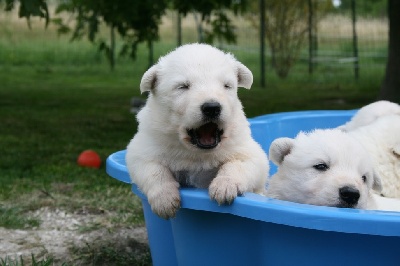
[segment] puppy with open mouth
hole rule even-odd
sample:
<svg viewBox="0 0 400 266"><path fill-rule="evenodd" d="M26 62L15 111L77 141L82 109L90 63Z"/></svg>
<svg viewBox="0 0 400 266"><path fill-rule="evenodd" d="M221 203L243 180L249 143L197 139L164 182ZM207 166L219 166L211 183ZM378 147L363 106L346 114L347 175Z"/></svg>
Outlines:
<svg viewBox="0 0 400 266"><path fill-rule="evenodd" d="M263 193L269 170L268 158L260 145L253 140L248 123L237 95L238 87L250 88L254 80L251 71L232 56L209 45L201 44L188 44L180 47L163 57L143 75L140 86L141 92L150 92L146 104L137 115L139 124L138 131L127 147L126 162L132 180L146 196L154 213L167 219L175 216L180 206L179 186L185 186L203 188L208 188L210 198L221 204L231 203L237 196L247 192Z"/></svg>

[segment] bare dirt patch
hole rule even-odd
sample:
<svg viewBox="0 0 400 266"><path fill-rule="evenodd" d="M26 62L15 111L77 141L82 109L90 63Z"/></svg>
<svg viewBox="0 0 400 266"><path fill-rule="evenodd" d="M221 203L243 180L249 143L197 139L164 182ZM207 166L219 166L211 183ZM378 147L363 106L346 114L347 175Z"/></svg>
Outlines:
<svg viewBox="0 0 400 266"><path fill-rule="evenodd" d="M13 230L0 228L0 258L4 258L19 259L21 255L25 262L30 261L32 254L38 259L53 257L55 265L67 262L76 265L81 265L87 263L88 257L93 256L101 249L113 248L114 252L128 254L139 257L148 249L147 233L145 227L141 226L137 227L133 227L113 228L106 224L109 216L113 213L102 212L94 213L82 211L74 213L69 213L63 210L44 207L30 214L42 221L38 228Z"/></svg>

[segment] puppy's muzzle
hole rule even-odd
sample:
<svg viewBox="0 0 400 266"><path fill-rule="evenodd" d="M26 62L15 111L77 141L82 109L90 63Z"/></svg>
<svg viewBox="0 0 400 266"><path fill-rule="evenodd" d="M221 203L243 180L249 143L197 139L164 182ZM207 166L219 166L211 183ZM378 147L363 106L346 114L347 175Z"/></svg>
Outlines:
<svg viewBox="0 0 400 266"><path fill-rule="evenodd" d="M200 107L201 112L203 116L204 124L197 128L187 129L187 134L189 135L191 143L201 149L212 149L218 146L221 141L221 137L223 133L223 129L220 129L217 123L219 119L222 109L222 107L220 103L213 101L203 103Z"/></svg>
<svg viewBox="0 0 400 266"><path fill-rule="evenodd" d="M353 187L348 186L344 186L339 189L340 205L340 207L349 207L349 208L353 207L357 204L360 197L360 193L359 190Z"/></svg>

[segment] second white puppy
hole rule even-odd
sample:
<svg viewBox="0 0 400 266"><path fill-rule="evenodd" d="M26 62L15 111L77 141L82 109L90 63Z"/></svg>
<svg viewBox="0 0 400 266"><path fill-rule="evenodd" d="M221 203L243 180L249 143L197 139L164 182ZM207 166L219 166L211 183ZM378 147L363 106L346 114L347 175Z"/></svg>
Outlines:
<svg viewBox="0 0 400 266"><path fill-rule="evenodd" d="M381 186L379 177L375 174L371 160L363 146L345 133L337 129L328 129L326 130L316 130L310 133L299 133L295 139L287 138L276 139L271 145L269 154L270 158L278 167L277 173L272 176L267 191L267 196L278 199L307 204L340 207L366 209L378 209L372 190L380 191Z"/></svg>
<svg viewBox="0 0 400 266"><path fill-rule="evenodd" d="M352 118L352 119L348 122L338 128L344 131L350 131L363 126L368 125L372 123L381 117L389 115L400 115L400 105L389 101L380 100L382 101L377 101L367 105L358 110L356 114Z"/></svg>
<svg viewBox="0 0 400 266"><path fill-rule="evenodd" d="M373 161L376 171L381 179L383 189L380 193L386 197L400 198L400 115L387 115L380 117L370 124L356 128L347 133L358 140L364 147L370 155Z"/></svg>

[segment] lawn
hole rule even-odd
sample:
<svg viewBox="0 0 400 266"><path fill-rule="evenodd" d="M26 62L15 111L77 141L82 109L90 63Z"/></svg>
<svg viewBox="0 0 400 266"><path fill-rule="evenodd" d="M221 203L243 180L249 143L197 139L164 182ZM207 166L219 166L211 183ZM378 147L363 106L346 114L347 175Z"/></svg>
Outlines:
<svg viewBox="0 0 400 266"><path fill-rule="evenodd" d="M86 42L71 44L61 38L42 39L47 35L32 34L26 39L11 33L0 41L0 128L0 227L15 229L29 228L33 230L42 222L30 213L41 208L61 209L71 213L87 210L94 212L106 212L112 214L101 224L94 224L92 228L105 227L110 229L133 226L143 226L144 222L139 201L130 191L130 187L114 180L105 173L104 163L100 169L81 168L76 163L79 153L88 148L98 152L104 162L108 155L118 150L124 149L136 130L137 126L134 115L129 112L131 97L140 97L139 88L140 79L148 65L146 48L141 47L136 61L119 59L116 70L111 72L102 56ZM239 94L248 117L269 113L285 111L327 109L351 109L360 107L375 100L383 77L384 68L362 69L360 80L354 81L351 68L338 69L331 66L319 66L313 75L308 74L306 64L297 64L287 80L279 80L271 70L267 69L267 88L259 87L258 55L254 53L231 50L239 59L254 72L255 82L251 90L240 89ZM163 54L174 45L169 42L155 43L155 57ZM104 253L103 262L116 259L116 251L109 247ZM119 258L125 258L126 263L133 261L119 252ZM88 256L88 264L95 264L95 258ZM140 264L149 264L147 257ZM3 33L8 31L5 25ZM5 265L0 259L0 265Z"/></svg>
<svg viewBox="0 0 400 266"><path fill-rule="evenodd" d="M130 192L130 187L107 177L104 165L99 169L93 169L78 167L76 161L80 152L86 149L93 149L99 153L104 162L110 153L124 148L136 130L135 118L129 111L130 97L137 93L138 78L127 72L110 73L107 67L93 70L77 67L55 69L44 71L40 68L24 66L12 67L3 67L0 73L1 86L0 91L0 145L1 149L0 162L0 227L13 228L35 227L41 222L27 214L44 207L62 209L72 213L88 210L92 213L112 212L111 216L99 226L112 228L136 225L143 225L143 217L138 199Z"/></svg>

